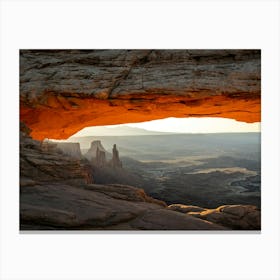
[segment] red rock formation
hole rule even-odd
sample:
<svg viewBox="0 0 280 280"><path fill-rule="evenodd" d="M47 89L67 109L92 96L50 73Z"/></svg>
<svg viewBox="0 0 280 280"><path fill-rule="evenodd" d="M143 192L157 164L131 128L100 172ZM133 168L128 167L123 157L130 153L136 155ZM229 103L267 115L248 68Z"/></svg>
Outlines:
<svg viewBox="0 0 280 280"><path fill-rule="evenodd" d="M96 165L101 167L106 165L106 158L105 151L98 150L100 149L97 146L96 154L95 163Z"/></svg>
<svg viewBox="0 0 280 280"><path fill-rule="evenodd" d="M112 167L116 168L120 168L122 167L122 163L119 158L119 153L116 147L116 144L114 144L112 151L112 158L111 163Z"/></svg>
<svg viewBox="0 0 280 280"><path fill-rule="evenodd" d="M86 51L88 50L30 51L21 51L20 60L20 117L32 130L31 134L33 138L38 139L50 138L57 139L67 138L76 132L87 126L117 124L131 122L138 122L169 117L225 117L247 122L255 122L260 121L260 51L255 50L105 50Z"/></svg>
<svg viewBox="0 0 280 280"><path fill-rule="evenodd" d="M95 140L91 142L91 144L90 148L85 155L86 158L90 161L96 163L96 159L98 158L99 163L100 161L100 160L104 161L105 164L106 160L106 151L102 144L100 140ZM101 153L103 154L104 152L104 156L102 155L101 154ZM100 157L101 157L103 158L101 159Z"/></svg>

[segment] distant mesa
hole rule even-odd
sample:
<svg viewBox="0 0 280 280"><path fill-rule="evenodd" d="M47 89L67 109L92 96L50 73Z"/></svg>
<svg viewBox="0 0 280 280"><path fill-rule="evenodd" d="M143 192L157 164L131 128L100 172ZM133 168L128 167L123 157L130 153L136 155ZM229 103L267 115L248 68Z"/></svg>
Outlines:
<svg viewBox="0 0 280 280"><path fill-rule="evenodd" d="M57 150L64 154L76 159L82 159L82 156L80 147L80 143L64 142L63 143L59 142L52 141L46 138L43 142L42 140L41 146L42 150L48 152L52 152Z"/></svg>
<svg viewBox="0 0 280 280"><path fill-rule="evenodd" d="M57 143L54 142L49 140L50 139L46 138L41 142L41 150L44 152L53 152L57 151Z"/></svg>
<svg viewBox="0 0 280 280"><path fill-rule="evenodd" d="M100 140L95 140L91 142L91 144L90 148L85 155L86 158L93 164L99 167L108 166L110 166L116 168L122 168L122 163L120 160L119 156L119 152L117 148L115 143L112 150L112 159L108 161L107 162L106 156L109 157L110 153L106 151L102 144Z"/></svg>
<svg viewBox="0 0 280 280"><path fill-rule="evenodd" d="M137 127L132 127L125 125L118 125L114 127L112 126L108 127L104 126L100 126L86 127L78 132L72 136L70 137L86 137L91 135L92 136L128 136L128 135L132 136L153 135L168 135L173 133L171 132L166 132L150 130L145 129Z"/></svg>
<svg viewBox="0 0 280 280"><path fill-rule="evenodd" d="M80 143L68 143L64 142L66 143L57 143L57 148L58 148L65 154L70 156L74 158L81 159L82 157L81 151L80 148Z"/></svg>
<svg viewBox="0 0 280 280"><path fill-rule="evenodd" d="M109 158L111 154L105 150L100 140L93 140L89 149L84 156L94 165L98 167L104 167L104 166L116 168L122 168L122 163L119 157L119 152L115 143L113 146L112 152L112 156L111 160L107 160L106 157ZM46 138L41 143L41 150L44 152L59 152L63 154L71 157L75 159L81 160L83 158L80 147L80 143L66 142L58 142L50 140Z"/></svg>
<svg viewBox="0 0 280 280"><path fill-rule="evenodd" d="M106 157L106 152L108 156L109 154L102 145L100 140L95 140L91 142L91 145L88 151L86 152L85 157L90 161L91 161L96 158L97 153L104 152L105 154L105 159Z"/></svg>

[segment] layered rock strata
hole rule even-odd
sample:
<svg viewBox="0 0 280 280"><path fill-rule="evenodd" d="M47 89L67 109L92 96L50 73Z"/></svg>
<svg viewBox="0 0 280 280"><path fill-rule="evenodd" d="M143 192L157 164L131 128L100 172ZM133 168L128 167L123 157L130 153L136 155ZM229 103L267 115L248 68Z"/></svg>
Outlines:
<svg viewBox="0 0 280 280"><path fill-rule="evenodd" d="M81 184L93 182L93 177L89 166L86 164L70 156L65 155L53 145L51 149L46 149L46 146L40 142L32 139L25 133L21 131L20 140L20 185L24 186L32 184L40 184L46 182L58 182Z"/></svg>
<svg viewBox="0 0 280 280"><path fill-rule="evenodd" d="M247 122L255 122L260 121L260 91L261 67L260 50L49 50L21 50L20 55L20 108L21 118L32 130L32 137L41 140L47 137L54 139L64 139L87 126L103 125L145 121L169 117L225 117Z"/></svg>

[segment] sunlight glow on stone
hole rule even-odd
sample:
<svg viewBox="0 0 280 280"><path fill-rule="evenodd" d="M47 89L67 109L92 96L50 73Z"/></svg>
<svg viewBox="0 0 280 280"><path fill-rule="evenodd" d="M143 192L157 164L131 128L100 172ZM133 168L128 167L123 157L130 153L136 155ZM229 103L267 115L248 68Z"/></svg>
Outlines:
<svg viewBox="0 0 280 280"><path fill-rule="evenodd" d="M260 122L252 123L239 122L233 119L219 118L172 118L161 119L139 123L130 123L118 125L99 126L91 127L87 127L78 132L72 136L81 137L79 136L102 135L133 135L133 130L129 130L129 128L137 128L157 132L185 133L229 133L235 132L239 133L254 132L260 132Z"/></svg>
<svg viewBox="0 0 280 280"><path fill-rule="evenodd" d="M165 118L167 119L157 120L134 124L127 124L128 126L142 128L149 130L158 131L170 132L185 133L213 133L236 132L260 132L260 123L250 123L240 122L232 119L220 118Z"/></svg>

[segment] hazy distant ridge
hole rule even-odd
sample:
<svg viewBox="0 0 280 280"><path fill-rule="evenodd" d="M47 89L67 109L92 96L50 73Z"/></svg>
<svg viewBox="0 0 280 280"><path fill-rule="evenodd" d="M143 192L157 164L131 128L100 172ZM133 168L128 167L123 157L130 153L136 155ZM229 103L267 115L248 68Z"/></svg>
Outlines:
<svg viewBox="0 0 280 280"><path fill-rule="evenodd" d="M91 137L98 136L127 136L148 135L162 135L175 134L171 132L164 132L152 131L144 129L126 126L122 125L123 126L112 127L108 127L98 126L84 129L87 131L83 136L82 132L81 132L70 137L71 138L78 137L82 137L93 136Z"/></svg>

